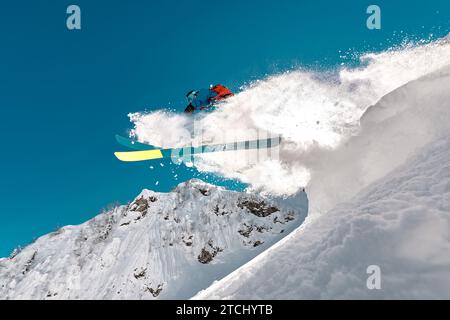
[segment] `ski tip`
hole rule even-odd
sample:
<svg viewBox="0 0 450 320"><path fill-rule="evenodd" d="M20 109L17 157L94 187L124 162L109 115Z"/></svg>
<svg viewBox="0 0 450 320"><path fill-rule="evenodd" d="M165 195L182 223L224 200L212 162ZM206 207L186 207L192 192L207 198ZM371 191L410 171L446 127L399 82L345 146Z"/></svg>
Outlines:
<svg viewBox="0 0 450 320"><path fill-rule="evenodd" d="M114 154L119 161L130 162L134 162L150 160L163 158L163 154L162 154L161 150L157 149L153 150L142 151L120 152L115 152Z"/></svg>
<svg viewBox="0 0 450 320"><path fill-rule="evenodd" d="M116 141L120 142L121 141L128 140L122 136L118 134L115 134L115 137Z"/></svg>
<svg viewBox="0 0 450 320"><path fill-rule="evenodd" d="M115 135L115 139L118 143L122 144L123 143L127 143L127 144L131 142L131 139L126 138L118 134Z"/></svg>
<svg viewBox="0 0 450 320"><path fill-rule="evenodd" d="M114 152L114 156L119 160L121 161L125 161L122 155L124 153L122 152Z"/></svg>

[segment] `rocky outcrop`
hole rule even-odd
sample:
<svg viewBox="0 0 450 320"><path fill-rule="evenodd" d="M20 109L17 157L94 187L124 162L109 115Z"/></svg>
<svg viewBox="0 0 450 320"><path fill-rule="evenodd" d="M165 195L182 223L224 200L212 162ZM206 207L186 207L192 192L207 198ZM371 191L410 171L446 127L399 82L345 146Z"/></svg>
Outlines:
<svg viewBox="0 0 450 320"><path fill-rule="evenodd" d="M238 207L242 209L246 209L251 213L259 217L266 217L280 210L276 207L268 204L263 200L247 199L240 199L238 203Z"/></svg>

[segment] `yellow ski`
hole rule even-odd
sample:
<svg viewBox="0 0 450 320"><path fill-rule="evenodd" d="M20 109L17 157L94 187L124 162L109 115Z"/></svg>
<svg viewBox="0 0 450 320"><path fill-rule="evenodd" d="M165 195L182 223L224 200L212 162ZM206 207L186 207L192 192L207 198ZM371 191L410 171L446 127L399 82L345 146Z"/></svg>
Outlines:
<svg viewBox="0 0 450 320"><path fill-rule="evenodd" d="M114 153L117 158L122 161L127 162L145 161L146 160L159 159L163 158L163 154L162 154L161 150L157 149L153 150L140 151L126 152L116 152Z"/></svg>

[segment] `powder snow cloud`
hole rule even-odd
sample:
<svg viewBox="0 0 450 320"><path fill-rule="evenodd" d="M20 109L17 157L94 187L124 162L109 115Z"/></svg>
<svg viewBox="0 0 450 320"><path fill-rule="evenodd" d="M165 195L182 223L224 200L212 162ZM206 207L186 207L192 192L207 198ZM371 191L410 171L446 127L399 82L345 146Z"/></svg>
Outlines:
<svg viewBox="0 0 450 320"><path fill-rule="evenodd" d="M450 299L450 90L450 65L393 91L382 99L362 117L360 135L350 138L342 148L331 151L328 156L322 158L321 170L312 172L308 194L310 199L310 213L304 224L285 239L275 245L247 264L195 297L201 299ZM368 278L367 267L377 265L381 271L381 290L368 290L366 283Z"/></svg>
<svg viewBox="0 0 450 320"><path fill-rule="evenodd" d="M181 147L191 144L219 143L252 139L259 135L281 136L282 142L276 157L260 153L258 161L249 161L249 157L253 159L255 151L245 151L210 154L205 154L196 158L194 164L200 171L217 173L226 177L238 179L249 184L251 190L278 196L288 196L297 192L300 187L311 186L314 173L321 170L325 159L330 156L330 152L343 148L349 138L359 134L361 118L367 109L388 93L418 78L450 64L450 43L446 38L435 42L409 45L379 53L362 54L360 68L344 68L321 72L302 70L288 72L253 83L228 100L214 112L191 117L161 110L149 113L134 113L129 116L135 127L130 133L140 141L163 147Z"/></svg>

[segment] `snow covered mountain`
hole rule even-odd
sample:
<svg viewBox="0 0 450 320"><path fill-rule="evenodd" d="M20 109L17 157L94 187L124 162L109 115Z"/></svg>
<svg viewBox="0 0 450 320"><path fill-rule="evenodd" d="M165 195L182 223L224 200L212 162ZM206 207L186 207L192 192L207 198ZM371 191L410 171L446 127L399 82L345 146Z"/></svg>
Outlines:
<svg viewBox="0 0 450 320"><path fill-rule="evenodd" d="M67 226L41 238L18 253L0 260L0 299L151 299L188 298L214 281L223 277L279 240L301 224L306 216L307 200L305 193L299 193L297 199L302 205L294 209L256 195L228 191L195 179L180 185L170 193L156 193L145 189L131 204L112 209L79 226Z"/></svg>

